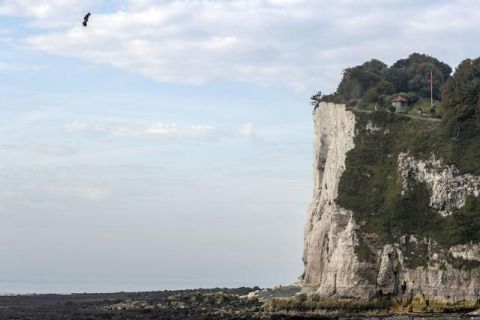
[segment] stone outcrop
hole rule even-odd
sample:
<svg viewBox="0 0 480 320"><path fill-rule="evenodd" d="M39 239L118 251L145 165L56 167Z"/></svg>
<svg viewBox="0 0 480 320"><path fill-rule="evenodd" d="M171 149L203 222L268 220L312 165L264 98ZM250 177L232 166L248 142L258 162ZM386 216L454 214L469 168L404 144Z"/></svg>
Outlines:
<svg viewBox="0 0 480 320"><path fill-rule="evenodd" d="M441 160L437 160L434 156L427 160L416 159L405 153L399 154L399 170L404 182L403 185L405 191L408 187L408 183L412 181L426 183L428 188L432 191L430 202L430 206L435 209L441 214L445 216L451 214L452 209L457 209L464 206L468 195L473 195L478 198L480 191L480 177L469 174L459 174L458 170L452 165L444 165Z"/></svg>
<svg viewBox="0 0 480 320"><path fill-rule="evenodd" d="M339 206L336 202L339 181L345 169L345 161L348 151L354 148L356 115L343 105L330 103L320 103L315 109L313 115L315 132L313 173L314 183L313 198L311 203L305 228L303 261L305 266L302 289L306 293L314 293L324 296L344 298L370 299L380 295L402 295L421 296L425 301L447 303L456 303L460 301L477 302L480 295L480 267L463 268L453 265L450 257L475 262L480 261L480 246L476 244L457 245L447 250L440 250L437 245L428 239L418 239L410 235L403 236L398 242L369 248L374 253L374 261L362 261L359 257L356 249L359 245L359 228L354 213ZM421 160L402 153L398 158L398 171L404 182L404 188L408 188L408 180L425 183L431 192L431 207L443 215L451 214L453 209L462 207L465 203L467 195L480 196L480 177L467 174L461 175L455 167L445 165L439 159ZM406 261L406 255L411 254L412 246L425 248L426 257L419 257L429 262L423 265L412 267ZM370 125L369 131L378 131L376 127Z"/></svg>

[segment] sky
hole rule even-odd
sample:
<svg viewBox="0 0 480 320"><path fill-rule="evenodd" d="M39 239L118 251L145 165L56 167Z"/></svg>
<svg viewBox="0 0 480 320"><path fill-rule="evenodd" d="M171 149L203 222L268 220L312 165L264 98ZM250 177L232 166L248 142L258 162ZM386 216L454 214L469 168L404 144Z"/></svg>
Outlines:
<svg viewBox="0 0 480 320"><path fill-rule="evenodd" d="M312 191L311 171L313 133L309 97L319 90L328 93L334 91L345 68L376 58L389 64L414 52L429 54L455 67L462 59L479 57L480 2L476 0L182 0L0 0L0 231L0 293L87 292L230 286L266 286L293 283L302 272L303 228ZM87 11L92 13L87 29L80 25Z"/></svg>

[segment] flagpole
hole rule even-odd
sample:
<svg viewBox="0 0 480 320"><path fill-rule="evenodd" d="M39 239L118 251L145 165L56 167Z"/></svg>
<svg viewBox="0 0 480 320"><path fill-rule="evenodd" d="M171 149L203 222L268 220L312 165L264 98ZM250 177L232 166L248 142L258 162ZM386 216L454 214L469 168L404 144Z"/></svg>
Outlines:
<svg viewBox="0 0 480 320"><path fill-rule="evenodd" d="M431 71L430 79L431 93L431 108L433 108L433 72Z"/></svg>

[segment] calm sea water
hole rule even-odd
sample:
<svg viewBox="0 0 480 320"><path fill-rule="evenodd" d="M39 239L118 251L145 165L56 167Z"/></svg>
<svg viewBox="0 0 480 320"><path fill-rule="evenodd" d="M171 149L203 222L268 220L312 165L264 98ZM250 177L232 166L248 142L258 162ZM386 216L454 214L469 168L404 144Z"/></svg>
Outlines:
<svg viewBox="0 0 480 320"><path fill-rule="evenodd" d="M233 288L245 286L248 287L253 287L259 284L232 281L228 282L202 281L183 281L179 280L165 281L104 281L100 280L96 281L92 280L84 281L32 281L0 280L0 295L35 294L39 294L56 293L60 294L79 293L98 293L121 292L155 291L168 290L178 290L198 288L207 288L226 287Z"/></svg>

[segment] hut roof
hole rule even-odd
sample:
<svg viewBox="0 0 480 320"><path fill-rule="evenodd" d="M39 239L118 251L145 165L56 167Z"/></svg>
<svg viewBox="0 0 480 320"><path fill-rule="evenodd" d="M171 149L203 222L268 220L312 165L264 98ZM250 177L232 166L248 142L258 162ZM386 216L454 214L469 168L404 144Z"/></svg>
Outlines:
<svg viewBox="0 0 480 320"><path fill-rule="evenodd" d="M392 101L393 102L408 102L408 99L404 98L406 97L401 96L397 96L393 98Z"/></svg>

